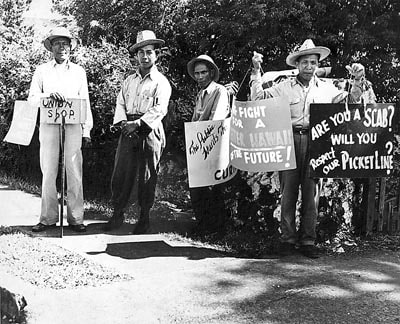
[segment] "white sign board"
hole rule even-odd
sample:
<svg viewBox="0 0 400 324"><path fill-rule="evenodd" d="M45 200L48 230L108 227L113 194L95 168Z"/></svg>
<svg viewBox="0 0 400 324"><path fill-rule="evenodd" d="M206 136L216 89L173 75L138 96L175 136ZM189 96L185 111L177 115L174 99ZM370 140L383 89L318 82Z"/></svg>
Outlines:
<svg viewBox="0 0 400 324"><path fill-rule="evenodd" d="M86 119L86 100L82 99L72 98L68 98L63 102L55 100L51 98L40 98L40 122L48 124L61 124L63 116L65 119L65 124L83 124Z"/></svg>
<svg viewBox="0 0 400 324"><path fill-rule="evenodd" d="M26 101L15 101L12 122L9 130L3 141L15 144L28 146L30 144L35 128L38 110L37 108L32 106Z"/></svg>
<svg viewBox="0 0 400 324"><path fill-rule="evenodd" d="M232 123L231 127L230 148L231 163L238 169L250 172L264 172L296 169L296 163L292 127L291 123L289 102L284 97L279 97L260 100L243 102L239 101L235 101L231 114Z"/></svg>
<svg viewBox="0 0 400 324"><path fill-rule="evenodd" d="M185 129L186 153L187 159L188 169L189 187L200 187L219 184L227 181L234 177L238 170L230 165L229 156L229 145L230 123L230 117L224 120L212 121L185 122Z"/></svg>

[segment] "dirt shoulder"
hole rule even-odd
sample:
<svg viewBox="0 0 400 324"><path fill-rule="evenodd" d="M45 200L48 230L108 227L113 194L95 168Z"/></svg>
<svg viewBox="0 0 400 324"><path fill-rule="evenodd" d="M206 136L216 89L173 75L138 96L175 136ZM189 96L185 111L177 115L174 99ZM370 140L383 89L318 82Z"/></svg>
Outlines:
<svg viewBox="0 0 400 324"><path fill-rule="evenodd" d="M41 236L10 234L0 237L0 256L9 260L0 264L0 287L6 286L15 291L24 295L27 301L26 323L240 323L400 323L400 256L398 251L368 250L358 253L324 256L317 260L307 259L300 255L279 259L248 259L231 257L211 246L206 246L168 234L130 235L130 225L124 225L120 232L105 234L100 230L100 221L90 224L87 234L76 234L67 230L61 240L56 232ZM1 215L0 224L26 230L37 221L33 212L40 198L19 192L0 190L0 205L8 212L8 216ZM51 284L58 276L64 282L63 286ZM31 268L29 275L24 267ZM179 214L174 220L179 222ZM18 195L16 200L10 196ZM42 281L37 282L32 277Z"/></svg>

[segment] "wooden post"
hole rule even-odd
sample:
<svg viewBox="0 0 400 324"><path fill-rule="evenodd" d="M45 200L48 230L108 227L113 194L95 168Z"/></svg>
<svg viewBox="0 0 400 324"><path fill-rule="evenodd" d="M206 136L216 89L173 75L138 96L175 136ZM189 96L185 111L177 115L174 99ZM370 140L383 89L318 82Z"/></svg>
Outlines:
<svg viewBox="0 0 400 324"><path fill-rule="evenodd" d="M63 236L63 221L64 211L65 189L65 118L66 117L62 116L62 121L59 127L60 127L60 137L61 159L61 199L60 214L59 218L60 224L60 238L64 237Z"/></svg>
<svg viewBox="0 0 400 324"><path fill-rule="evenodd" d="M375 203L376 183L376 178L369 178L369 183L368 200L367 215L365 225L365 234L367 235L372 232L375 219L376 212L375 211Z"/></svg>
<svg viewBox="0 0 400 324"><path fill-rule="evenodd" d="M378 231L381 232L383 231L383 227L385 222L385 219L387 219L387 215L385 212L385 204L386 184L386 178L381 178L380 181L380 185L379 189L380 193L379 196L379 207L378 226Z"/></svg>

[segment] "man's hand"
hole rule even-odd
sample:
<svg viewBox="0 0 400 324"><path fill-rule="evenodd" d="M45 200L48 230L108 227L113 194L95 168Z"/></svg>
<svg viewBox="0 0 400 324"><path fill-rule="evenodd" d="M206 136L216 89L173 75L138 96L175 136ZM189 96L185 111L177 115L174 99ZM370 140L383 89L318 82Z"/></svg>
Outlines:
<svg viewBox="0 0 400 324"><path fill-rule="evenodd" d="M352 85L350 92L354 98L358 101L360 98L362 94L367 88L367 86L365 78L365 69L363 65L359 63L353 63L351 67L348 65L346 65L346 69L347 69L351 76L350 84Z"/></svg>
<svg viewBox="0 0 400 324"><path fill-rule="evenodd" d="M238 82L234 81L232 82L231 82L225 85L226 90L227 88L228 94L229 95L237 96L236 95L238 91L239 87L239 86Z"/></svg>
<svg viewBox="0 0 400 324"><path fill-rule="evenodd" d="M137 136L138 130L139 132L140 123L140 119L138 119L134 121L127 121L127 122L123 124L122 131L122 133L123 135L128 137Z"/></svg>
<svg viewBox="0 0 400 324"><path fill-rule="evenodd" d="M253 54L252 60L253 66L255 71L259 71L261 68L261 64L263 61L263 55L254 51Z"/></svg>
<svg viewBox="0 0 400 324"><path fill-rule="evenodd" d="M363 65L359 63L353 63L351 67L348 65L346 65L346 68L351 75L354 80L359 81L363 81L365 77L365 69Z"/></svg>
<svg viewBox="0 0 400 324"><path fill-rule="evenodd" d="M58 92L54 92L50 94L50 98L51 98L57 101L65 102L66 100L65 96L62 94Z"/></svg>
<svg viewBox="0 0 400 324"><path fill-rule="evenodd" d="M82 146L83 148L87 148L91 147L91 143L92 143L90 138L88 137L83 137L82 142Z"/></svg>

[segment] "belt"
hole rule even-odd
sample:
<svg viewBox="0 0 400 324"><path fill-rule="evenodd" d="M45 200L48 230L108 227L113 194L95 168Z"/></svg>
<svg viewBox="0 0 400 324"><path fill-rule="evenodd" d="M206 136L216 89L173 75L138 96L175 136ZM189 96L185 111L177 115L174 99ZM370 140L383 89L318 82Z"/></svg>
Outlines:
<svg viewBox="0 0 400 324"><path fill-rule="evenodd" d="M129 114L131 115L127 115L127 120L129 121L133 121L139 119L144 115L142 114Z"/></svg>
<svg viewBox="0 0 400 324"><path fill-rule="evenodd" d="M293 133L300 134L300 135L304 135L309 133L309 128L304 128L300 126L301 127L293 127Z"/></svg>

